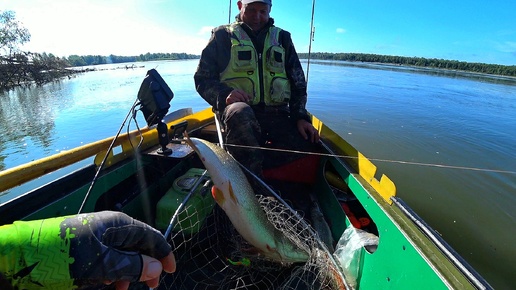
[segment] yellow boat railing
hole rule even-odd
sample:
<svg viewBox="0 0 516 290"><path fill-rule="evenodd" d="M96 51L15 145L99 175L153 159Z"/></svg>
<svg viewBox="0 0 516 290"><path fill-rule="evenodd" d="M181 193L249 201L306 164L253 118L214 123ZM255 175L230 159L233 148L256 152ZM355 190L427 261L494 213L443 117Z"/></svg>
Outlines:
<svg viewBox="0 0 516 290"><path fill-rule="evenodd" d="M111 137L68 150L40 159L5 170L0 172L0 192L4 191L67 166L96 155L95 164L99 165L109 147L113 141L113 137ZM134 150L132 145L137 144L142 136L144 140L139 150L144 150L158 143L158 135L156 129L143 128L139 132L135 130L129 133L121 134L114 144L114 148L121 146L122 150L116 154L111 151L109 156L106 161L105 166L108 167L128 157L133 155ZM170 126L188 119L188 128L194 128L207 121L214 116L211 109L207 109L190 116L192 110L179 110L170 114L172 119L166 123Z"/></svg>

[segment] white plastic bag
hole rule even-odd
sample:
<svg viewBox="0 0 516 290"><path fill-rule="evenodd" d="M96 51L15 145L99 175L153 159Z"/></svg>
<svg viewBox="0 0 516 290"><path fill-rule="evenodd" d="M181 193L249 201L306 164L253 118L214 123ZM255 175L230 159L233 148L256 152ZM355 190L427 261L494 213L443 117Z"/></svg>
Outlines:
<svg viewBox="0 0 516 290"><path fill-rule="evenodd" d="M360 229L356 229L351 224L344 232L338 242L334 254L333 254L338 263L339 263L344 275L350 286L354 289L356 289L357 283L357 279L359 278L360 262L362 255L363 248L367 246L370 249L378 245L379 238L375 235Z"/></svg>

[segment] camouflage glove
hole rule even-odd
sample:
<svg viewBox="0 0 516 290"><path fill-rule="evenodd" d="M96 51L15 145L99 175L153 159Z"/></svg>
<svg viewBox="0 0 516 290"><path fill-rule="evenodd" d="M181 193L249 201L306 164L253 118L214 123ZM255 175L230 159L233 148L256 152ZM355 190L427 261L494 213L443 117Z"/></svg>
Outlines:
<svg viewBox="0 0 516 290"><path fill-rule="evenodd" d="M73 289L113 281L124 280L134 282L139 280L142 273L143 265L141 253L159 259L166 257L171 251L171 247L160 232L145 224L119 212L102 212L25 222L19 221L13 224L0 227L0 277L0 285L3 290L7 283L14 289Z"/></svg>

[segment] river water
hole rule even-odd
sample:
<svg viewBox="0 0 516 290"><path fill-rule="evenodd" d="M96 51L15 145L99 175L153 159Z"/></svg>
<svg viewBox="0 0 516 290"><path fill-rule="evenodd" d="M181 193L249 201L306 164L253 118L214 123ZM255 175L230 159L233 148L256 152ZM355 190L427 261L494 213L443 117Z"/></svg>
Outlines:
<svg viewBox="0 0 516 290"><path fill-rule="evenodd" d="M308 109L374 162L381 172L389 176L397 185L397 195L403 199L458 252L497 289L511 289L516 283L516 247L513 241L516 235L516 80L512 79L383 65L312 61L310 65ZM197 60L137 63L135 69L117 69L117 65L99 66L100 70L83 74L73 78L29 89L16 89L0 95L0 171L65 150L114 135L118 130L134 101L140 85L148 69L156 68L175 93L171 110L190 106L195 112L205 108L206 104L194 90L193 77ZM25 188L18 188L0 194L0 204L20 193ZM138 121L140 126L146 126L140 115ZM52 177L38 181L43 184Z"/></svg>

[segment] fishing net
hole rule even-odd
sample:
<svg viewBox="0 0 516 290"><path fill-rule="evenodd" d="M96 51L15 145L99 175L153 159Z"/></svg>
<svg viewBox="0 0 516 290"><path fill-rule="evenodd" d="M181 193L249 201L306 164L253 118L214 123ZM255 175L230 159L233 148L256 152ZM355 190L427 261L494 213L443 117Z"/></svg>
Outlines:
<svg viewBox="0 0 516 290"><path fill-rule="evenodd" d="M189 206L188 200L183 200L184 207L178 209L179 214L175 214L174 229L170 235L170 242L173 248L177 263L177 271L172 274L164 274L161 279L159 289L345 289L346 284L331 254L307 221L268 186L248 172L246 174L252 185L261 206L270 222L296 245L309 255L308 261L300 263L283 263L271 261L252 251L253 247L240 236L225 213L218 205L207 203L204 208ZM192 224L192 220L199 221Z"/></svg>

